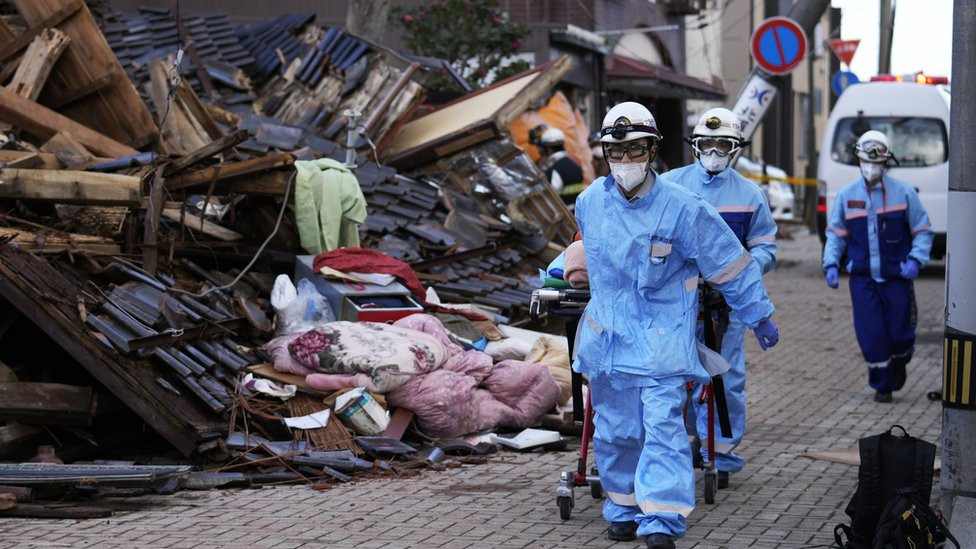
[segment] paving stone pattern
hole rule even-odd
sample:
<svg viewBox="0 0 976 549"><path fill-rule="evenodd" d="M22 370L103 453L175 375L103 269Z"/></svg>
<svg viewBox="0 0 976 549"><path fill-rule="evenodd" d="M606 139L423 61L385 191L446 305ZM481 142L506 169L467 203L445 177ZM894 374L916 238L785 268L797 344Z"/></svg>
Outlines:
<svg viewBox="0 0 976 549"><path fill-rule="evenodd" d="M855 342L846 279L836 292L825 287L819 265L820 246L815 236L802 234L781 242L780 267L767 277L767 287L776 304L781 343L764 354L748 333L748 426L741 453L747 460L746 469L732 477L732 488L720 491L714 505L704 504L699 486L699 504L689 519L689 533L677 543L679 548L772 548L829 547L833 525L846 519L843 511L856 485L856 467L798 456L802 451L852 448L859 437L879 433L897 422L913 433L940 446L941 405L926 399L926 392L940 388L944 290L943 265L926 268L916 286L919 309L919 339L906 388L896 394L894 404L876 404L866 383L866 369ZM130 510L100 521L0 519L0 547L192 548L233 547L263 548L326 547L386 548L489 547L573 548L578 547L643 547L637 543L612 543L607 540L600 502L590 497L588 489L576 488L576 507L570 520L560 521L554 499L560 470L575 467L577 445L564 452L522 454L502 452L487 463L407 478L365 480L322 492L302 486L188 492L123 500Z"/></svg>

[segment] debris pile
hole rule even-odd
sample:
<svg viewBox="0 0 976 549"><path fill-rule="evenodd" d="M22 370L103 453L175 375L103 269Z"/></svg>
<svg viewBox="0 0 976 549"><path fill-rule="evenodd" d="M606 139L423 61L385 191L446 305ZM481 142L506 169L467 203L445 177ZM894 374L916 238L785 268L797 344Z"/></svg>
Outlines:
<svg viewBox="0 0 976 549"><path fill-rule="evenodd" d="M569 70L568 59L559 59L438 108L425 107L420 64L335 28L318 28L312 15L292 15L233 29L225 14L181 14L146 8L133 15L100 10L98 22L83 0L11 0L17 14L0 21L0 266L0 319L0 458L25 458L55 437L59 456L73 466L0 468L0 509L9 496L26 503L34 482L78 490L84 483L66 480L90 473L85 461L147 437L144 423L160 436L151 445L178 451L173 463L190 460L207 472L185 469L143 470L133 461L112 465L106 476L146 473L146 482L121 488L159 491L253 483L348 481L353 473L391 474L454 463L442 453L483 454L494 445L426 439L409 409L391 406L378 394L364 393L393 414L381 433L365 433L337 420L337 401L356 391L351 385L325 390L280 366L265 345L283 331L282 311L273 305L280 278L312 278L320 301L332 301L317 320L337 322L392 321L423 310L436 315L460 352L489 352L489 363L524 359L532 342L513 345L504 326L524 319L538 273L574 238L573 217L525 152L511 141L506 127ZM321 258L337 249L370 249L384 257L382 269L373 262L322 274ZM412 446L399 441L409 429L423 442ZM13 339L49 342L24 348ZM490 351L508 344L506 356ZM121 489L106 479L100 488Z"/></svg>

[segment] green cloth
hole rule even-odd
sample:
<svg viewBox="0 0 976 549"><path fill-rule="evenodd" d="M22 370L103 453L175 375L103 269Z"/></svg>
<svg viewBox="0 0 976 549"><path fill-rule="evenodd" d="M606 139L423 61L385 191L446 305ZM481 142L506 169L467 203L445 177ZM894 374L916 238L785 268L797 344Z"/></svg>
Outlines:
<svg viewBox="0 0 976 549"><path fill-rule="evenodd" d="M563 279L547 276L544 281L543 286L544 288L548 288L569 289L573 287Z"/></svg>
<svg viewBox="0 0 976 549"><path fill-rule="evenodd" d="M366 215L366 201L355 176L344 164L332 159L325 158L309 161L296 161L295 214L301 245L308 253L315 255L341 247L359 247L358 225L364 222Z"/></svg>

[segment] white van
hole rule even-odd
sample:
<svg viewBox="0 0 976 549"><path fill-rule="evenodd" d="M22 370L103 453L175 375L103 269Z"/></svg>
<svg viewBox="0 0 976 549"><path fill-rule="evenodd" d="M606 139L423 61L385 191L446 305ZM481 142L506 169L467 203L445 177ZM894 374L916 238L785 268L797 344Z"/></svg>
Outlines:
<svg viewBox="0 0 976 549"><path fill-rule="evenodd" d="M825 240L826 219L833 206L838 190L861 177L852 147L860 135L869 130L878 130L884 133L898 162L889 164L888 174L915 187L927 211L935 237L932 250L932 258L942 258L945 253L947 222L949 127L949 94L945 87L946 79L918 75L913 79L882 77L886 80L851 85L842 93L830 115L819 151L818 177L818 225L821 241Z"/></svg>

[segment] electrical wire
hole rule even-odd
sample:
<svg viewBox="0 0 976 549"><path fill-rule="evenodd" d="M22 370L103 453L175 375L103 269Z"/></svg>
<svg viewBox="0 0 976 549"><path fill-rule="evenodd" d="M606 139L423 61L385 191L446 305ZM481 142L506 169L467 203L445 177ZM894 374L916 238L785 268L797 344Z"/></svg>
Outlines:
<svg viewBox="0 0 976 549"><path fill-rule="evenodd" d="M288 205L288 201L292 185L296 178L297 172L293 172L290 177L286 186L281 208L278 215L274 228L266 238L250 261L232 281L226 284L216 287L212 287L200 293L195 293L175 288L169 288L168 291L180 293L194 297L201 298L213 292L225 290L235 285L251 268L263 252L265 248L271 240L278 232Z"/></svg>

